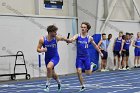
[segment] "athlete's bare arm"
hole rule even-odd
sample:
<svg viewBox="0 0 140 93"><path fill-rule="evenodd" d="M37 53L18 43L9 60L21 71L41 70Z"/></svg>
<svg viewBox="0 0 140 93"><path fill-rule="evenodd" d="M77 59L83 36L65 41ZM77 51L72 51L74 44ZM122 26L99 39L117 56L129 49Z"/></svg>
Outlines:
<svg viewBox="0 0 140 93"><path fill-rule="evenodd" d="M136 41L134 39L132 46L138 48L140 48L140 46L136 46L135 43Z"/></svg>
<svg viewBox="0 0 140 93"><path fill-rule="evenodd" d="M45 38L41 37L38 44L37 48L37 52L41 53L42 52L46 52L47 50L47 48L42 48L44 41L44 39Z"/></svg>
<svg viewBox="0 0 140 93"><path fill-rule="evenodd" d="M57 41L66 41L68 43L71 41L65 37L58 35L56 37Z"/></svg>
<svg viewBox="0 0 140 93"><path fill-rule="evenodd" d="M100 47L102 43L102 40L100 40L98 44L99 49L101 49L101 47Z"/></svg>
<svg viewBox="0 0 140 93"><path fill-rule="evenodd" d="M92 42L91 43L99 53L102 57L103 55L99 48L96 44L91 36L89 37L90 41L88 42Z"/></svg>
<svg viewBox="0 0 140 93"><path fill-rule="evenodd" d="M78 34L74 35L71 39L68 39L72 42L71 43L77 40L78 36Z"/></svg>

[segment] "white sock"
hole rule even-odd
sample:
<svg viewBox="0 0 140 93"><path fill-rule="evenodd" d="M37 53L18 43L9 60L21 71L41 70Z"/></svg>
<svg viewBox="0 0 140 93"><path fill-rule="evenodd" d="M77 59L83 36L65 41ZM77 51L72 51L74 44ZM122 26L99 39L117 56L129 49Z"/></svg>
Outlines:
<svg viewBox="0 0 140 93"><path fill-rule="evenodd" d="M49 87L51 80L51 78L47 78L46 86L47 84Z"/></svg>
<svg viewBox="0 0 140 93"><path fill-rule="evenodd" d="M134 65L137 67L137 64Z"/></svg>
<svg viewBox="0 0 140 93"><path fill-rule="evenodd" d="M90 70L93 71L93 67L96 65L92 62L91 63Z"/></svg>
<svg viewBox="0 0 140 93"><path fill-rule="evenodd" d="M81 87L85 87L85 85L81 85Z"/></svg>

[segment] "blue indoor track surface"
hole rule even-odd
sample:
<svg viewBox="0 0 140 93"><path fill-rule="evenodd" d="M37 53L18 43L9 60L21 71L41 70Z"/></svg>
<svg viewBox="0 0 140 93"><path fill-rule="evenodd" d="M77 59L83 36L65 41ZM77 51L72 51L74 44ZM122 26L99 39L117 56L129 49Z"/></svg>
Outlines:
<svg viewBox="0 0 140 93"><path fill-rule="evenodd" d="M96 72L91 75L92 76L87 76L83 75L85 82L86 90L83 92L81 93L140 93L140 69L138 68L136 69L135 69L124 71L118 71L100 72ZM44 91L46 82L45 77L44 79L32 80L19 81L11 82L7 82L0 84L0 93L48 93L46 92ZM61 76L60 79L62 82L62 89L61 93L78 93L78 92L80 88L80 84L77 75L70 75L68 76ZM49 93L58 93L57 90L57 84L54 79L51 81L51 86L50 91Z"/></svg>

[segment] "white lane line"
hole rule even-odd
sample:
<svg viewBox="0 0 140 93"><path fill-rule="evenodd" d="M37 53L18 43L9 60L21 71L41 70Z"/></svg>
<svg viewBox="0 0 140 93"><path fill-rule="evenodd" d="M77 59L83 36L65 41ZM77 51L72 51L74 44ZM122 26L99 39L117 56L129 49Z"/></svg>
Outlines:
<svg viewBox="0 0 140 93"><path fill-rule="evenodd" d="M113 81L106 82L98 83L98 85L109 83L114 83L120 81L124 81L134 79L132 80L136 79L140 79L138 78L132 78L130 79L124 79ZM19 88L25 87L23 86L28 87L40 87L45 86L45 84L41 84L37 85L37 86L33 84L34 85L27 85L25 84L22 86L15 87L18 89ZM4 87L14 87L16 85L3 85L5 86L1 86ZM87 81L87 83L93 82L92 79L94 78L89 78L87 79L91 81ZM73 83L70 82L74 82L73 81L69 81L72 86L72 84L77 84L77 82ZM112 78L114 79L118 78L117 76L116 78ZM138 75L133 75L136 76L140 76ZM101 80L96 80L99 81L103 81ZM132 77L132 76L131 75L131 77ZM96 81L95 80L95 82L96 82ZM68 83L67 82L67 84L68 84Z"/></svg>
<svg viewBox="0 0 140 93"><path fill-rule="evenodd" d="M95 74L94 73L91 75L90 76L86 76L86 77L94 77L96 79L96 78L112 77L112 76L117 76L117 74L122 74L123 76L124 74L129 74L130 72L133 72L136 71L136 73L133 73L133 74L139 74L139 72L137 70L129 70L129 71L113 71L113 72L108 72L107 74L105 71L104 73L100 73L100 72L98 73L99 75ZM28 82L26 84L35 84L35 83L39 83L42 82L42 83L46 81L37 81L37 82L33 82L34 83L30 82L29 83ZM73 80L74 79L74 80L77 79L77 76L74 76L70 78L68 77L68 80L71 80L72 79ZM62 81L65 80L66 78L61 79ZM23 85L23 84L18 84L18 85ZM125 73L128 72L128 73ZM106 75L108 75L106 76ZM103 76L105 76L103 77ZM138 73L137 72L138 72ZM100 73L100 74L99 73ZM84 75L85 76L85 75ZM64 76L65 77L65 76Z"/></svg>
<svg viewBox="0 0 140 93"><path fill-rule="evenodd" d="M98 81L108 80L113 79L119 79L127 77L127 78L131 77L132 78L132 75L134 76L133 77L136 76L140 76L140 75L136 75L131 74L130 73L131 76L127 76L119 77L109 78L105 77L105 79L100 79L96 80L94 77L90 78L84 78L88 81L89 80L95 80L95 82ZM73 82L78 81L79 81L77 77L77 80L73 80ZM66 83L70 82L72 81L63 81ZM119 75L114 75L117 76ZM134 72L134 74L135 74L135 73ZM62 83L63 83L63 82L62 81Z"/></svg>
<svg viewBox="0 0 140 93"><path fill-rule="evenodd" d="M133 93L140 93L140 91L136 92Z"/></svg>
<svg viewBox="0 0 140 93"><path fill-rule="evenodd" d="M92 78L96 80L96 79L99 79L99 80L96 81L107 80L107 79L100 79L100 78L109 78L109 79L116 79L116 78L120 78L120 77L116 77L116 78L109 78L109 77L113 77L113 76L120 76L120 75L124 75L124 73L123 74L118 74L116 73L115 75L110 75L110 72L109 75L106 74L106 76L103 77L96 77L96 76L86 76L86 78L89 78L90 79L91 78L92 79ZM128 74L125 73L127 76L124 76L122 77L123 78L123 77L132 77L133 74L140 74L139 72L138 73L128 73ZM32 82L32 83L26 83L26 84L35 84L35 83L41 83L41 82ZM73 80L73 82L79 81L77 77ZM72 82L70 81L71 79L68 79L69 81L64 81L65 83ZM24 84L18 84L18 85L24 85ZM62 80L63 83L63 80ZM89 77L91 77L89 78ZM46 82L44 81L44 82ZM42 83L44 83L42 82ZM55 83L55 82L54 82Z"/></svg>
<svg viewBox="0 0 140 93"><path fill-rule="evenodd" d="M22 85L24 84L20 84L18 85ZM137 73L132 73L135 74ZM133 78L136 79L138 78ZM103 82L106 83L108 82ZM30 83L33 84L35 83ZM116 74L117 74L117 73L116 72ZM131 77L132 77L132 76L131 75ZM94 79L95 79L95 78L94 77ZM125 78L125 80L126 80L126 79ZM128 79L127 78L127 80L128 80ZM72 82L72 84L73 84L73 83Z"/></svg>
<svg viewBox="0 0 140 93"><path fill-rule="evenodd" d="M109 93L113 93L120 92L133 89L135 88L130 88L128 89L123 89L110 92L106 92Z"/></svg>

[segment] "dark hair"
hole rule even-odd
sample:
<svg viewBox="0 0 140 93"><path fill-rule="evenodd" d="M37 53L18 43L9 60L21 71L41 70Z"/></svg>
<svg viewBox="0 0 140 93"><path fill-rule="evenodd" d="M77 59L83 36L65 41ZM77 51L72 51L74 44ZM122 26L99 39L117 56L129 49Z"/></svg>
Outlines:
<svg viewBox="0 0 140 93"><path fill-rule="evenodd" d="M125 38L126 35L123 35L122 38L122 39L126 39Z"/></svg>
<svg viewBox="0 0 140 93"><path fill-rule="evenodd" d="M82 22L81 25L84 24L86 25L88 30L92 29L91 28L91 25L87 22Z"/></svg>
<svg viewBox="0 0 140 93"><path fill-rule="evenodd" d="M112 34L108 34L108 36L112 36Z"/></svg>
<svg viewBox="0 0 140 93"><path fill-rule="evenodd" d="M54 25L50 25L47 27L47 31L48 33L57 31L59 29Z"/></svg>
<svg viewBox="0 0 140 93"><path fill-rule="evenodd" d="M108 39L109 41L112 37L112 34L108 34ZM111 37L110 38L110 36L111 36Z"/></svg>
<svg viewBox="0 0 140 93"><path fill-rule="evenodd" d="M107 34L103 33L102 32L102 36Z"/></svg>
<svg viewBox="0 0 140 93"><path fill-rule="evenodd" d="M130 35L132 34L127 32L126 35Z"/></svg>
<svg viewBox="0 0 140 93"><path fill-rule="evenodd" d="M129 34L133 35L135 34L131 33Z"/></svg>

